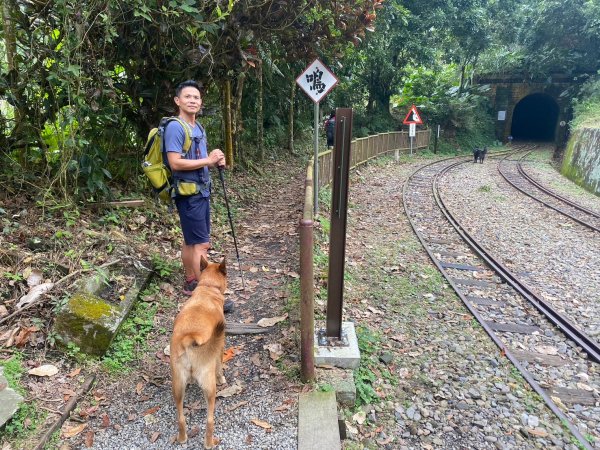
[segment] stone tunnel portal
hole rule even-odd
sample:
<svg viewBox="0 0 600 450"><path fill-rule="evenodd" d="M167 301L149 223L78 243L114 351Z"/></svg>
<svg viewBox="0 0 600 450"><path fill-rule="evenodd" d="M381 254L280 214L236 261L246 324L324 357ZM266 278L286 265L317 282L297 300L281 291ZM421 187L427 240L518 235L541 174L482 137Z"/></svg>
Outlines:
<svg viewBox="0 0 600 450"><path fill-rule="evenodd" d="M512 118L511 133L515 140L552 141L555 139L555 135L559 113L559 106L553 98L547 95L541 94L532 94L522 99L515 107Z"/></svg>

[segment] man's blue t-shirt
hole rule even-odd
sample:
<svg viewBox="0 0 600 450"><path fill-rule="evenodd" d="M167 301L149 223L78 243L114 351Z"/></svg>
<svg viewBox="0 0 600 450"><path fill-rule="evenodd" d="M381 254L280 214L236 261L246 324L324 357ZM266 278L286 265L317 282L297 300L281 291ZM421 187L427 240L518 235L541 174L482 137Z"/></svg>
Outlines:
<svg viewBox="0 0 600 450"><path fill-rule="evenodd" d="M164 139L165 151L182 154L185 137L185 132L180 123L176 121L172 121L167 124L165 131ZM192 129L191 125L185 124L191 132L192 144L185 158L191 160L196 160L208 157L207 146L207 140L205 130L197 124ZM197 170L183 171L173 171L173 178L178 179L196 182L200 184L210 184L210 175L208 167L206 166ZM207 198L210 194L210 189L202 189L201 194Z"/></svg>

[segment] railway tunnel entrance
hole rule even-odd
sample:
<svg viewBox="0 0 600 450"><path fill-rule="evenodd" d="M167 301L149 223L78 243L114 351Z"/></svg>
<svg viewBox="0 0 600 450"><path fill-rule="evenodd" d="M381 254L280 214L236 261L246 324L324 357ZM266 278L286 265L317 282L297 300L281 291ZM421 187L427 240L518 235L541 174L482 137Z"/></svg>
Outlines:
<svg viewBox="0 0 600 450"><path fill-rule="evenodd" d="M544 141L554 141L559 113L559 106L553 98L544 94L532 94L522 99L515 107L512 118L511 133L515 140Z"/></svg>

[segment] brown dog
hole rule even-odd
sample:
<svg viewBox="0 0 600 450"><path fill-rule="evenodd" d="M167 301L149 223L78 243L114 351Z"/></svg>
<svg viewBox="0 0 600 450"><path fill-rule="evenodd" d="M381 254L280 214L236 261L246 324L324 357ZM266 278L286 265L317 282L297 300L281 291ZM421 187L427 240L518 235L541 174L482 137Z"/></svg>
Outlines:
<svg viewBox="0 0 600 450"><path fill-rule="evenodd" d="M205 439L205 448L210 449L218 444L219 440L213 437L214 429L214 415L217 381L221 384L225 382L222 370L222 361L225 339L225 322L223 310L224 294L227 285L225 259L220 264L210 263L202 256L201 261L202 273L197 287L190 298L184 305L175 320L170 346L170 359L173 396L177 410L178 430L177 442L184 444L187 440L186 422L183 410L183 402L188 381L193 378L202 389L207 406L207 415Z"/></svg>

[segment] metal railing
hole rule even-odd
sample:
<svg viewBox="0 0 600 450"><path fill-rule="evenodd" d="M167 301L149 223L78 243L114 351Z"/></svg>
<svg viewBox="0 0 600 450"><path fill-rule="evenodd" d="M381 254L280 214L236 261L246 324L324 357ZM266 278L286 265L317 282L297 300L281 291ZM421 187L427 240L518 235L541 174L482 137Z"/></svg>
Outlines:
<svg viewBox="0 0 600 450"><path fill-rule="evenodd" d="M354 168L380 155L394 151L399 151L401 152L410 150L410 139L406 131L394 132L383 133L353 140L351 144L350 156L351 162L350 169ZM320 187L329 185L333 179L333 154L332 149L318 154L318 161L319 171L318 178ZM430 142L431 130L423 130L417 131L413 143L413 150L421 149L428 147Z"/></svg>
<svg viewBox="0 0 600 450"><path fill-rule="evenodd" d="M301 341L301 375L304 382L314 380L314 286L313 263L313 205L314 201L313 192L313 162L308 163L305 185L305 195L303 215L299 222L300 258L300 319Z"/></svg>
<svg viewBox="0 0 600 450"><path fill-rule="evenodd" d="M313 251L314 241L313 230L314 220L313 213L314 209L313 182L313 160L307 166L305 182L305 195L303 215L299 222L300 258L300 312L301 346L301 373L303 381L313 381L315 376L314 369L314 272ZM394 151L408 151L410 147L410 141L407 132L390 132L352 140L350 154L351 168L355 168L375 157ZM319 187L325 186L331 183L333 179L333 152L329 150L318 155ZM414 150L428 147L431 134L430 130L418 131L412 146Z"/></svg>

